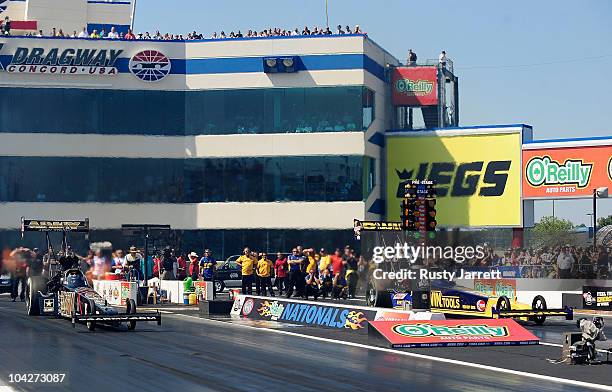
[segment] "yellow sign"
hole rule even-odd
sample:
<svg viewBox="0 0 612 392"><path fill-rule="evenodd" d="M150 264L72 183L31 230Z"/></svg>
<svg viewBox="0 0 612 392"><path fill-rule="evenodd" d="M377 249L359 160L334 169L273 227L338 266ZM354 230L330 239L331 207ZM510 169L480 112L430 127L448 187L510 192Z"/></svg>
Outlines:
<svg viewBox="0 0 612 392"><path fill-rule="evenodd" d="M441 291L431 291L431 307L434 308L460 309L461 306L459 296L446 296L442 295Z"/></svg>
<svg viewBox="0 0 612 392"><path fill-rule="evenodd" d="M499 226L516 227L521 226L521 133L464 134L456 136L407 134L387 137L387 220L400 220L401 210L400 206L405 191L400 183L414 179L435 181L438 199L436 220L439 226L471 227L480 226Z"/></svg>

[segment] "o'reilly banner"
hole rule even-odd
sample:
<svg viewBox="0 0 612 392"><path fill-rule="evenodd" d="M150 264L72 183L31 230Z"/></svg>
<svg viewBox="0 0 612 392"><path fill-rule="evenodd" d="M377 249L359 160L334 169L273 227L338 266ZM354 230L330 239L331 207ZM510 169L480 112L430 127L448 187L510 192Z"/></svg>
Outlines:
<svg viewBox="0 0 612 392"><path fill-rule="evenodd" d="M95 75L110 76L115 76L118 72L115 64L124 50L106 49L94 49L54 48L48 49L37 47L30 48L22 47L18 47L5 67L6 72L12 73L43 74Z"/></svg>

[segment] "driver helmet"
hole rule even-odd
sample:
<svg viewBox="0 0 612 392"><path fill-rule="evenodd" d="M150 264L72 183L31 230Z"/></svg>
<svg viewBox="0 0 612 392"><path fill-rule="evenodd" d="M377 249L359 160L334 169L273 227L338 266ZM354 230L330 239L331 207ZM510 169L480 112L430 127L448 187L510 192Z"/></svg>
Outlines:
<svg viewBox="0 0 612 392"><path fill-rule="evenodd" d="M66 281L65 283L67 287L73 289L86 286L85 282L82 275L83 274L72 272L66 276Z"/></svg>

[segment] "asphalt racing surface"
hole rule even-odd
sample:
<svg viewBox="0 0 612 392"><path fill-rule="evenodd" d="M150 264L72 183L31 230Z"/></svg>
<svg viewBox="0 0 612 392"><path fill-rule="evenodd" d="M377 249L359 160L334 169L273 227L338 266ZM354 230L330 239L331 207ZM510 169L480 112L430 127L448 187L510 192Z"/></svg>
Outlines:
<svg viewBox="0 0 612 392"><path fill-rule="evenodd" d="M0 390L51 391L182 391L408 391L583 391L594 385L567 383L547 376L598 384L600 388L612 390L612 365L586 366L573 366L549 363L546 359L559 357L561 348L553 346L454 348L398 351L366 347L368 338L354 334L285 325L261 324L254 325L239 321L199 319L196 312L164 313L162 327L152 323L141 323L134 332L98 328L95 332L89 332L83 324L73 328L69 320L27 317L23 303L12 303L7 296L0 296ZM62 384L9 384L10 373L67 373ZM562 331L573 330L571 322L553 322L547 327L529 328L544 340L559 343ZM457 360L491 366L496 368L468 367ZM532 376L520 372L545 376ZM612 336L609 326L606 332Z"/></svg>

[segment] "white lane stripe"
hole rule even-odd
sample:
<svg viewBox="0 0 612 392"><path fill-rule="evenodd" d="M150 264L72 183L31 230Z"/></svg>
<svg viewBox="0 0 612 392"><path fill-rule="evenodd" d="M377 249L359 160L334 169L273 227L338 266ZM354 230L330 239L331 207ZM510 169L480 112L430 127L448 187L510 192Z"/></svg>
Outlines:
<svg viewBox="0 0 612 392"><path fill-rule="evenodd" d="M607 391L612 391L612 386L567 379L514 370L486 365L471 363L463 361L409 352L395 350L387 348L370 346L363 344L313 336L292 332L273 329L260 328L252 326L230 323L225 321L209 319L198 319L205 322L219 323L236 327L245 328L298 337L324 342L360 348L387 353L444 363L486 370L525 377L554 382L562 384L581 387ZM193 316L181 314L173 314L179 316L194 318Z"/></svg>
<svg viewBox="0 0 612 392"><path fill-rule="evenodd" d="M554 347L563 347L563 345L561 344L553 343L543 342L541 340L539 344L542 345ZM605 353L607 352L607 350L601 349L597 349L598 352Z"/></svg>

